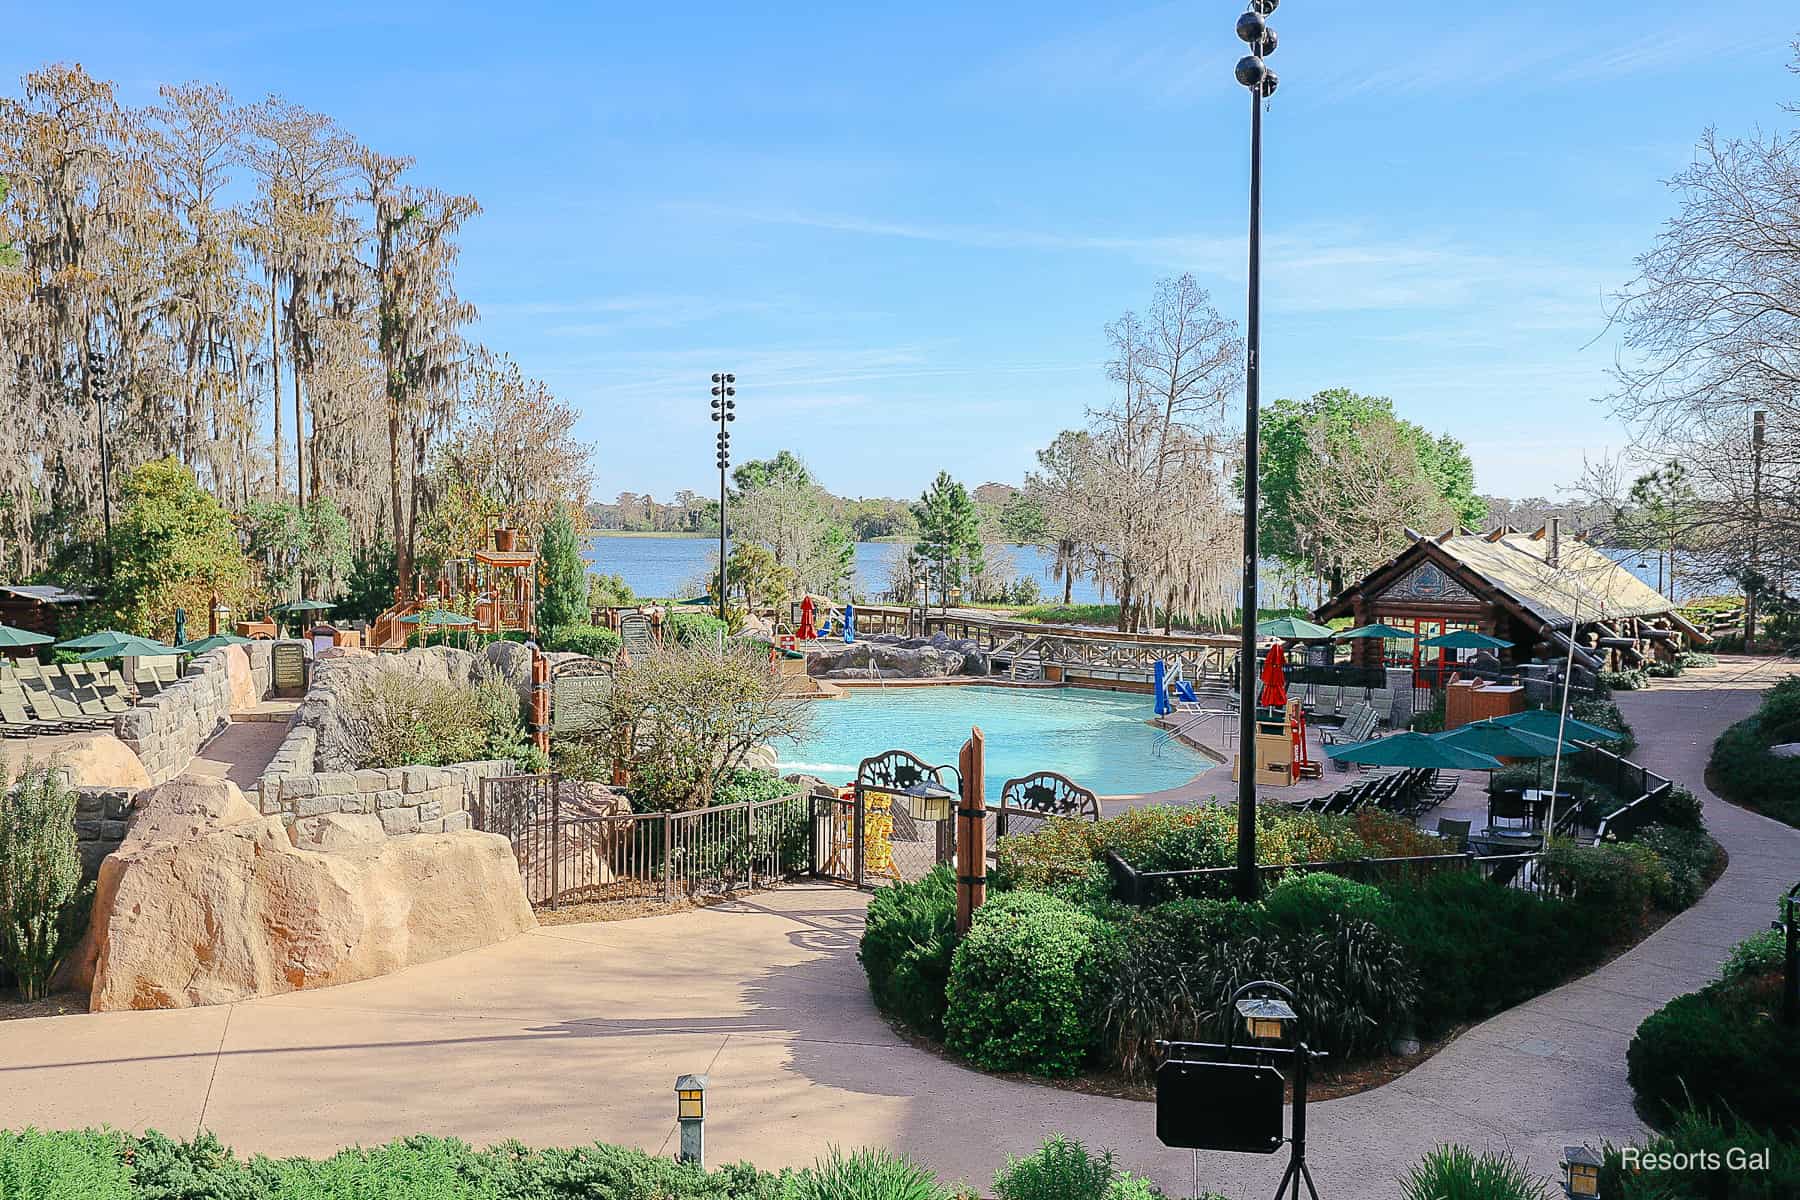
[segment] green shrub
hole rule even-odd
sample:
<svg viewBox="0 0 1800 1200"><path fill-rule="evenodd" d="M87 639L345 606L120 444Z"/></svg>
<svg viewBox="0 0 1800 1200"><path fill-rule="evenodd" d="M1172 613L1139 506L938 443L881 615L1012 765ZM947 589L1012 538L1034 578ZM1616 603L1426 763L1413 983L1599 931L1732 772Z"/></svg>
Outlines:
<svg viewBox="0 0 1800 1200"><path fill-rule="evenodd" d="M1777 1137L1746 1122L1688 1108L1679 1115L1666 1133L1652 1137L1628 1163L1625 1150L1609 1145L1604 1147L1599 1191L1606 1200L1791 1200L1800 1194L1800 1139ZM1751 1169L1733 1157L1744 1154L1766 1155L1766 1165ZM1663 1156L1666 1169L1655 1159L1643 1156Z"/></svg>
<svg viewBox="0 0 1800 1200"><path fill-rule="evenodd" d="M1653 877L1652 899L1658 908L1671 912L1683 911L1698 900L1706 885L1706 878L1718 852L1717 844L1706 833L1662 824L1652 824L1639 831L1632 841L1651 850L1661 862L1664 869L1664 877Z"/></svg>
<svg viewBox="0 0 1800 1200"><path fill-rule="evenodd" d="M1037 1151L1021 1159L1009 1155L1006 1166L994 1175L995 1200L1152 1200L1161 1195L1146 1180L1118 1170L1111 1149L1093 1156L1080 1141L1059 1135L1048 1137Z"/></svg>
<svg viewBox="0 0 1800 1200"><path fill-rule="evenodd" d="M1434 694L1430 706L1413 714L1409 723L1409 730L1424 733L1434 733L1443 731L1445 726L1447 694L1443 691L1438 689Z"/></svg>
<svg viewBox="0 0 1800 1200"><path fill-rule="evenodd" d="M1263 908L1268 917L1277 924L1290 929L1301 930L1318 927L1333 915L1342 915L1352 919L1375 920L1385 913L1391 902L1379 889L1328 873L1315 872L1288 876L1267 893L1263 900Z"/></svg>
<svg viewBox="0 0 1800 1200"><path fill-rule="evenodd" d="M111 1131L46 1132L28 1128L20 1132L0 1131L0 1197L23 1200L135 1200L140 1194L132 1185L131 1172L124 1160L124 1138Z"/></svg>
<svg viewBox="0 0 1800 1200"><path fill-rule="evenodd" d="M1788 824L1800 826L1800 758L1780 757L1769 752L1770 746L1800 740L1800 678L1787 678L1769 690L1756 714L1727 728L1714 745L1709 767L1715 789L1725 798Z"/></svg>
<svg viewBox="0 0 1800 1200"><path fill-rule="evenodd" d="M1592 960L1596 938L1587 914L1566 903L1516 889L1496 887L1474 872L1443 872L1417 883L1387 887L1393 903L1379 922L1401 945L1420 982L1416 1014L1421 1033L1430 1037L1501 1011L1552 987Z"/></svg>
<svg viewBox="0 0 1800 1200"><path fill-rule="evenodd" d="M1099 1028L1096 1010L1113 958L1115 935L1102 921L1055 897L1029 892L1001 893L978 910L970 931L953 955L944 1024L947 1046L985 1070L1015 1070L1053 1077L1075 1075L1097 1045Z"/></svg>
<svg viewBox="0 0 1800 1200"><path fill-rule="evenodd" d="M720 645L721 637L729 633L728 624L715 615L693 609L677 609L670 612L664 627L664 638L678 644L691 647L715 649Z"/></svg>
<svg viewBox="0 0 1800 1200"><path fill-rule="evenodd" d="M1605 941L1616 943L1628 940L1643 928L1655 897L1672 889L1668 869L1650 848L1634 843L1603 843L1587 847L1559 841L1546 851L1540 863L1551 886L1567 897L1567 905L1582 912Z"/></svg>
<svg viewBox="0 0 1800 1200"><path fill-rule="evenodd" d="M846 1153L834 1146L825 1158L795 1173L789 1181L782 1200L950 1200L952 1194L927 1170L906 1157L881 1148L866 1148Z"/></svg>
<svg viewBox="0 0 1800 1200"><path fill-rule="evenodd" d="M1677 661L1683 669L1717 666L1717 657L1710 653L1689 650L1679 655Z"/></svg>
<svg viewBox="0 0 1800 1200"><path fill-rule="evenodd" d="M1442 1145L1430 1152L1400 1179L1402 1200L1548 1200L1546 1185L1505 1151L1479 1154L1462 1145Z"/></svg>
<svg viewBox="0 0 1800 1200"><path fill-rule="evenodd" d="M1649 677L1644 670L1603 670L1598 673L1597 680L1600 687L1608 691L1623 691L1640 690L1648 686Z"/></svg>
<svg viewBox="0 0 1800 1200"><path fill-rule="evenodd" d="M16 779L11 778L7 761L0 756L0 962L16 981L23 1000L38 1000L44 995L56 966L85 928L93 885L83 886L75 829L76 794L62 770L27 762Z"/></svg>
<svg viewBox="0 0 1800 1200"><path fill-rule="evenodd" d="M1718 983L1672 1000L1641 1023L1627 1051L1628 1075L1645 1118L1655 1125L1665 1125L1690 1105L1722 1118L1734 1115L1750 1124L1788 1134L1800 1132L1800 1042L1776 1020L1778 982L1753 978L1726 984Z"/></svg>
<svg viewBox="0 0 1800 1200"><path fill-rule="evenodd" d="M593 609L627 607L637 603L638 599L630 585L626 582L620 573L604 574L595 573L588 576L588 602Z"/></svg>
<svg viewBox="0 0 1800 1200"><path fill-rule="evenodd" d="M1627 755L1637 747L1637 741L1634 732L1616 704L1608 699L1597 697L1577 697L1570 699L1569 714L1582 721L1616 731L1624 735L1623 740L1607 744L1608 748L1618 754Z"/></svg>
<svg viewBox="0 0 1800 1200"><path fill-rule="evenodd" d="M858 956L866 971L875 1003L884 1012L917 1031L938 1039L943 1036L946 996L957 939L955 925L956 891L951 869L941 865L916 882L902 882L878 890L870 900Z"/></svg>
<svg viewBox="0 0 1800 1200"><path fill-rule="evenodd" d="M151 1130L127 1147L138 1194L144 1200L260 1200L270 1192L267 1184L259 1184L249 1167L237 1160L212 1132L202 1132L191 1141L180 1141Z"/></svg>
<svg viewBox="0 0 1800 1200"><path fill-rule="evenodd" d="M618 632L604 627L582 624L576 624L550 628L544 632L542 646L546 651L574 653L608 661L616 656L622 643Z"/></svg>
<svg viewBox="0 0 1800 1200"><path fill-rule="evenodd" d="M1783 973L1785 969L1786 934L1784 929L1771 928L1752 935L1734 946L1721 967L1719 982L1728 983Z"/></svg>
<svg viewBox="0 0 1800 1200"><path fill-rule="evenodd" d="M1703 801L1689 788L1677 784L1671 787L1663 802L1660 821L1664 824L1675 828L1700 831L1705 829Z"/></svg>

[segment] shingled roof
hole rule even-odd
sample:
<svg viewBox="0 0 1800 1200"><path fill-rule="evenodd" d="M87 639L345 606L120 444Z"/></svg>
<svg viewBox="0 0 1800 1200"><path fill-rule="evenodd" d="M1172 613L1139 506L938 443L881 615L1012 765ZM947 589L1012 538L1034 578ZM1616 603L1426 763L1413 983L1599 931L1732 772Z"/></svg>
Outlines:
<svg viewBox="0 0 1800 1200"><path fill-rule="evenodd" d="M1557 538L1545 529L1529 533L1506 529L1483 535L1458 529L1430 538L1423 537L1317 611L1320 619L1351 614L1355 592L1377 595L1421 557L1430 557L1457 574L1472 576L1524 614L1549 628L1567 628L1574 622L1669 615L1674 604L1609 557L1570 535Z"/></svg>

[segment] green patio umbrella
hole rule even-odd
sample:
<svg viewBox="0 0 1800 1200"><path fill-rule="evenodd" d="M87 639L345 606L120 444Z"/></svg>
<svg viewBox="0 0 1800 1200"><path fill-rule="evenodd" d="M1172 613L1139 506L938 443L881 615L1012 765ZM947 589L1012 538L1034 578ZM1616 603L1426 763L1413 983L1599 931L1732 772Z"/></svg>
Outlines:
<svg viewBox="0 0 1800 1200"><path fill-rule="evenodd" d="M1565 738L1593 741L1623 741L1626 735L1618 731L1580 720L1571 715L1564 726L1559 712L1543 709L1532 709L1492 719L1494 724L1523 730L1550 738L1556 738L1560 727Z"/></svg>
<svg viewBox="0 0 1800 1200"><path fill-rule="evenodd" d="M229 633L219 633L200 639L181 644L177 647L182 653L193 655L203 654L223 646L249 644L252 639Z"/></svg>
<svg viewBox="0 0 1800 1200"><path fill-rule="evenodd" d="M1362 639L1416 639L1416 632L1377 622L1364 626L1336 633L1334 637L1339 640Z"/></svg>
<svg viewBox="0 0 1800 1200"><path fill-rule="evenodd" d="M35 646L50 643L53 639L47 636L0 623L0 648L17 648Z"/></svg>
<svg viewBox="0 0 1800 1200"><path fill-rule="evenodd" d="M689 599L679 601L677 606L710 606L716 603L715 599L710 595L702 595Z"/></svg>
<svg viewBox="0 0 1800 1200"><path fill-rule="evenodd" d="M91 649L108 645L124 637L131 636L117 630L102 630L85 635L55 643L55 648L68 650Z"/></svg>
<svg viewBox="0 0 1800 1200"><path fill-rule="evenodd" d="M1285 640L1319 640L1332 638L1332 629L1296 617L1288 616L1260 622L1257 627L1258 636L1279 638Z"/></svg>
<svg viewBox="0 0 1800 1200"><path fill-rule="evenodd" d="M1436 647L1448 649L1496 650L1510 648L1514 643L1473 630L1462 629L1423 640L1420 644L1423 647Z"/></svg>
<svg viewBox="0 0 1800 1200"><path fill-rule="evenodd" d="M1556 738L1501 724L1492 719L1466 724L1455 729L1432 735L1440 743L1500 758L1535 759L1554 757L1560 748L1563 753L1572 754L1579 752L1581 747L1570 742L1558 742Z"/></svg>
<svg viewBox="0 0 1800 1200"><path fill-rule="evenodd" d="M79 661L97 661L115 658L134 658L172 656L180 653L176 647L155 640L122 633L112 643L94 648L81 655Z"/></svg>
<svg viewBox="0 0 1800 1200"><path fill-rule="evenodd" d="M1326 754L1335 761L1392 767L1488 770L1498 769L1502 764L1493 756L1445 744L1426 734L1410 731L1340 747L1327 747Z"/></svg>
<svg viewBox="0 0 1800 1200"><path fill-rule="evenodd" d="M430 609L400 619L401 623L432 626L457 627L473 626L477 623L474 618L446 610Z"/></svg>
<svg viewBox="0 0 1800 1200"><path fill-rule="evenodd" d="M331 603L302 597L295 600L273 606L271 611L285 615L327 611L335 606Z"/></svg>

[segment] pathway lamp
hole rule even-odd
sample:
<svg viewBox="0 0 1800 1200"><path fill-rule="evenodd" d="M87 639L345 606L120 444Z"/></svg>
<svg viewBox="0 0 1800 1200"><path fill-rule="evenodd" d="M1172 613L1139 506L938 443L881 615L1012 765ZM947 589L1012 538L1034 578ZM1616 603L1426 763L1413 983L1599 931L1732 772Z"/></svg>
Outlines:
<svg viewBox="0 0 1800 1200"><path fill-rule="evenodd" d="M679 1160L704 1166L704 1152L703 1129L706 1105L705 1096L708 1080L706 1075L685 1074L678 1078L675 1085L677 1100L677 1114L680 1131Z"/></svg>
<svg viewBox="0 0 1800 1200"><path fill-rule="evenodd" d="M1562 1186L1566 1196L1572 1198L1600 1198L1600 1176L1603 1160L1599 1154L1587 1146L1575 1147L1565 1147L1561 1166L1563 1174Z"/></svg>
<svg viewBox="0 0 1800 1200"><path fill-rule="evenodd" d="M1279 82L1264 60L1277 49L1277 37L1265 19L1277 9L1279 0L1252 0L1236 21L1236 35L1251 51L1234 66L1235 79L1250 91L1252 99L1249 207L1245 393L1246 408L1242 566L1239 745L1244 754L1252 754L1255 743L1256 690L1258 682L1255 672L1258 602L1259 439L1261 210L1262 171L1261 156L1263 107ZM1238 803L1237 892L1241 899L1252 900L1259 894L1255 844L1256 786L1253 760L1246 760L1249 765L1240 773Z"/></svg>

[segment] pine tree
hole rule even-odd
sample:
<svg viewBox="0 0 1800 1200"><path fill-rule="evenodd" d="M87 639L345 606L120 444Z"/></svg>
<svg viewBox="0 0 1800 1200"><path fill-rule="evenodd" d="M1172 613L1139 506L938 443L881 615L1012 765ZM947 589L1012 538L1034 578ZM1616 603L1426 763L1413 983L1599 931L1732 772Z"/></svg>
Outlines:
<svg viewBox="0 0 1800 1200"><path fill-rule="evenodd" d="M538 625L545 630L587 624L590 616L586 567L573 523L566 512L560 512L544 527L540 552L544 581L543 592L538 605Z"/></svg>
<svg viewBox="0 0 1800 1200"><path fill-rule="evenodd" d="M913 507L920 529L920 538L914 548L917 555L936 568L941 601L947 604L949 587L960 587L965 580L980 573L984 565L979 515L976 504L963 485L941 470L936 478Z"/></svg>

